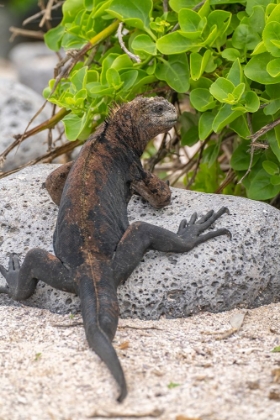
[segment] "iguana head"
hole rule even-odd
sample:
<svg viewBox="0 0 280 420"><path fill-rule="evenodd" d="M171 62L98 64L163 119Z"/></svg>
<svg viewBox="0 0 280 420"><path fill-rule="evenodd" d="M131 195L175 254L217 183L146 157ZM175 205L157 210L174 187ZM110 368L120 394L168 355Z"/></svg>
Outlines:
<svg viewBox="0 0 280 420"><path fill-rule="evenodd" d="M175 107L165 99L161 97L138 97L132 101L122 105L113 111L109 118L108 124L111 128L108 127L112 135L112 127L122 139L141 154L142 154L147 143L158 134L166 132L174 126L178 117Z"/></svg>

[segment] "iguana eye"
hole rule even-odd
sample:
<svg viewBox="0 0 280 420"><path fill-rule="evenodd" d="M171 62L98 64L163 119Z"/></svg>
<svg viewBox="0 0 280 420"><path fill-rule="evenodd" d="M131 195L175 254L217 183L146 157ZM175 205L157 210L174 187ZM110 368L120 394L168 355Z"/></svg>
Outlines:
<svg viewBox="0 0 280 420"><path fill-rule="evenodd" d="M159 113L163 112L164 109L162 105L158 105L155 109L156 112Z"/></svg>

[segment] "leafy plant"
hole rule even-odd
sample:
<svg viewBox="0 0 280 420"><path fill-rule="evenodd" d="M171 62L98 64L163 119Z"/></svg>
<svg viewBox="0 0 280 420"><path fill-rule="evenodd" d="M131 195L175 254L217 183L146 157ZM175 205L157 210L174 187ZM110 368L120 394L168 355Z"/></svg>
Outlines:
<svg viewBox="0 0 280 420"><path fill-rule="evenodd" d="M280 346L277 346L275 347L270 351L273 352L280 352Z"/></svg>
<svg viewBox="0 0 280 420"><path fill-rule="evenodd" d="M112 103L131 100L139 94L157 90L166 95L166 91L176 92L176 100L180 106L189 98L192 114L183 112L180 117L181 145L188 146L203 142L190 173L184 176L184 182L190 187L203 191L213 192L219 190L229 193L244 194L253 199L266 200L273 198L280 192L280 128L277 121L280 115L280 5L277 0L252 0L236 2L232 0L206 0L202 3L198 0L170 0L167 11L161 0L131 0L127 2L120 0L66 0L63 5L63 18L61 24L45 34L45 42L53 51L82 49L89 44L94 45L59 83L53 78L43 93L49 101L65 109L64 124L68 140L86 139L91 131L105 118ZM120 21L125 27L120 38L115 35ZM238 179L242 179L243 189L235 185ZM127 46L129 53L122 49L122 42ZM250 137L264 127L263 132Z"/></svg>
<svg viewBox="0 0 280 420"><path fill-rule="evenodd" d="M167 387L169 388L167 389L172 389L177 387L181 385L177 383L170 382Z"/></svg>

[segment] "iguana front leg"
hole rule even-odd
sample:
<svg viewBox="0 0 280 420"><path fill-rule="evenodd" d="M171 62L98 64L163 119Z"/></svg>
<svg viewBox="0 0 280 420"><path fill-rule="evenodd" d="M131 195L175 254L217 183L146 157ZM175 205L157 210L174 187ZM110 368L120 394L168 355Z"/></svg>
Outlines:
<svg viewBox="0 0 280 420"><path fill-rule="evenodd" d="M131 187L154 207L157 208L162 208L170 203L171 195L171 191L168 185L157 177L157 176L149 172L145 172L143 179L138 181L134 181L131 183Z"/></svg>
<svg viewBox="0 0 280 420"><path fill-rule="evenodd" d="M187 252L196 246L212 238L222 235L227 235L231 237L230 231L224 228L202 234L207 229L219 218L225 213L228 213L228 209L223 207L216 213L212 210L197 221L197 213L193 214L189 222L183 219L176 234L165 229L143 222L135 222L129 226L119 243L113 261L114 281L116 287L127 279L139 263L146 252L150 249L157 250L163 252L173 252L180 253Z"/></svg>
<svg viewBox="0 0 280 420"><path fill-rule="evenodd" d="M9 266L7 270L0 264L0 272L5 278L7 283L5 287L0 288L0 293L6 293L15 300L24 300L30 297L34 293L38 280L42 280L49 285L60 290L76 293L76 286L70 271L58 258L44 250L38 248L34 248L28 252L21 267L20 267L18 255L14 254L10 255Z"/></svg>
<svg viewBox="0 0 280 420"><path fill-rule="evenodd" d="M67 163L60 166L48 175L48 176L45 182L45 186L48 192L55 204L59 206L62 193L67 177L74 162L75 161L72 161Z"/></svg>

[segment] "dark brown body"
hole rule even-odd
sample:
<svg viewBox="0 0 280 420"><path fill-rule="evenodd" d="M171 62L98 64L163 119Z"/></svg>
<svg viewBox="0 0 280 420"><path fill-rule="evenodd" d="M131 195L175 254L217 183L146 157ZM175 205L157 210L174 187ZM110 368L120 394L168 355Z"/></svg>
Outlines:
<svg viewBox="0 0 280 420"><path fill-rule="evenodd" d="M0 270L7 281L7 286L0 291L7 293L13 298L19 300L26 299L34 292L38 279L42 280L56 288L79 294L86 335L90 346L106 364L119 385L121 391L118 400L122 401L128 392L122 368L111 342L115 334L118 320L117 286L125 281L141 260L145 252L149 249L171 252L186 252L198 244L216 236L230 233L225 228L200 235L206 229L227 210L223 208L215 214L211 211L196 223L195 213L188 224L183 219L177 233L141 222L136 222L129 225L127 215L127 204L134 189L155 207L162 207L170 202L170 188L153 174L145 172L141 164L140 157L149 139L173 126L176 120L176 112L174 107L162 98L139 98L115 111L110 118L85 144L76 162L61 166L48 177L45 185L53 199L60 207L54 237L55 256L38 248L29 250L21 268L17 256L11 256L9 270L0 265Z"/></svg>

